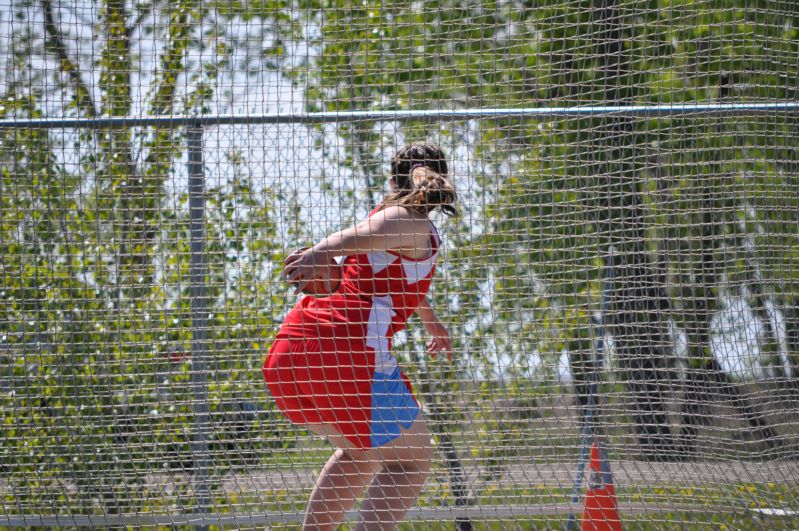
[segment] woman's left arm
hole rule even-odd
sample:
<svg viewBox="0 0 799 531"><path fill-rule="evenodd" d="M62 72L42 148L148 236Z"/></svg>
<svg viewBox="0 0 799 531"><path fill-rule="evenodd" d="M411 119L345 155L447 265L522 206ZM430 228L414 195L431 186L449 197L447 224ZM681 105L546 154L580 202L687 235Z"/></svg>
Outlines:
<svg viewBox="0 0 799 531"><path fill-rule="evenodd" d="M431 338L427 345L427 353L435 358L440 351L446 353L449 360L452 361L452 347L450 335L447 329L439 319L426 297L423 297L417 309L417 313L427 333Z"/></svg>

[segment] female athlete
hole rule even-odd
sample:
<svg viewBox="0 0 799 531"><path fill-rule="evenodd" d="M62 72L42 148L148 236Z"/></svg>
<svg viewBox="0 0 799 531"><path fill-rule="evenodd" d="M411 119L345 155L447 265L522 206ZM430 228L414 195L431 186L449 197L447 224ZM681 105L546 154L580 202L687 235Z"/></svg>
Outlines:
<svg viewBox="0 0 799 531"><path fill-rule="evenodd" d="M434 356L442 352L451 357L451 340L426 297L435 269L440 243L437 230L427 216L438 207L447 215L455 215L456 192L447 177L447 164L441 148L427 143L414 143L398 151L391 162L390 192L367 219L350 228L329 235L309 249L297 252L286 259L284 274L301 292L308 282L324 278L333 257L343 257L341 282L335 292L325 297L303 297L287 315L266 358L263 371L269 391L286 418L328 439L337 449L320 472L306 509L304 529L334 529L365 492L357 529L393 529L416 500L428 476L432 457L431 436L409 383L391 352L392 335L405 327L407 319L416 311L429 337L428 353Z"/></svg>

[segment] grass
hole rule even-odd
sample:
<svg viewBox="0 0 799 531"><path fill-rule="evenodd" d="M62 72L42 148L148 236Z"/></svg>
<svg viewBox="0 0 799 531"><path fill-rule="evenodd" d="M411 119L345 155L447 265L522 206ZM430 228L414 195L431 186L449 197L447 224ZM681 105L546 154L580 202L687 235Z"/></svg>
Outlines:
<svg viewBox="0 0 799 531"><path fill-rule="evenodd" d="M762 515L751 510L759 508L799 509L799 484L769 483L732 483L689 487L664 483L656 486L618 486L617 497L621 507L633 505L638 512L621 510L621 519L626 529L647 530L707 530L796 529L796 517ZM483 484L474 495L475 506L489 509L482 519L472 518L474 530L529 529L564 529L569 514L562 511L558 514L535 514L535 508L567 504L571 498L571 489L541 484L506 487L495 482ZM289 489L245 490L241 488L216 493L212 502L213 510L232 515L302 514L311 485ZM441 520L421 520L405 522L398 528L402 530L456 530L456 525L446 508L455 505L446 480L438 479L430 483L418 505L422 509L441 507ZM153 501L140 514L167 514L191 512L192 494L184 493L184 507L162 492L160 498L151 493L146 497ZM491 515L490 507L530 508L533 515L499 518ZM271 529L299 530L299 523L274 524ZM178 529L192 526L169 526ZM657 512L669 507L674 509Z"/></svg>
<svg viewBox="0 0 799 531"><path fill-rule="evenodd" d="M640 530L678 529L683 530L707 530L796 529L796 517L763 515L747 510L762 507L785 507L784 500L799 500L799 485L741 483L728 485L691 488L664 485L650 488L620 488L616 494L620 505L632 504L645 509L637 512L620 512L624 528ZM492 485L476 495L476 506L493 507L530 507L563 504L571 499L571 489L534 485L527 488L500 488ZM249 500L228 497L226 501L241 512L295 513L303 510L307 492L275 491L252 496ZM553 515L534 515L516 518L484 518L471 520L475 530L526 529L564 529L568 514L562 513ZM455 505L444 484L433 484L425 493L419 504L419 508L445 507ZM456 530L455 521L420 520L407 522L398 527L402 530ZM691 509L654 512L666 504ZM276 524L273 529L296 530L299 524ZM577 514L576 524L578 530L581 515ZM442 510L442 518L450 518Z"/></svg>

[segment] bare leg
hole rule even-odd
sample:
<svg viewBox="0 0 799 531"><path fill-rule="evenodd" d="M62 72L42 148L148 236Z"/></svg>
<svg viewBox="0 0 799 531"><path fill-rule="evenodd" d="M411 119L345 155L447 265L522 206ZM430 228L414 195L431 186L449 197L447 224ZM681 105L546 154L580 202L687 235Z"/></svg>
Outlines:
<svg viewBox="0 0 799 531"><path fill-rule="evenodd" d="M346 511L352 508L367 486L381 467L382 463L372 460L366 452L337 449L322 469L308 503L303 526L303 530L333 530L343 519Z"/></svg>
<svg viewBox="0 0 799 531"><path fill-rule="evenodd" d="M374 478L369 488L367 496L360 510L360 520L356 530L361 531L372 530L391 531L416 501L429 475L432 452L430 437L424 419L419 417L409 431L385 447L375 450L380 453L381 460L384 465L382 469Z"/></svg>
<svg viewBox="0 0 799 531"><path fill-rule="evenodd" d="M402 520L406 513L415 503L429 474L429 467L418 467L411 465L389 465L376 475L369 488L367 497L360 509L360 520L356 530L377 530L386 531L393 530L398 522Z"/></svg>

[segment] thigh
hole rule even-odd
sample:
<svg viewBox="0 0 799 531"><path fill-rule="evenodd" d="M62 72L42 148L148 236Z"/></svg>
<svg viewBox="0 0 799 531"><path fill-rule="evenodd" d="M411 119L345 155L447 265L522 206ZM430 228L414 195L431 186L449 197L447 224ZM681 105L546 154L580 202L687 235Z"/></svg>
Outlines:
<svg viewBox="0 0 799 531"><path fill-rule="evenodd" d="M433 449L431 436L425 419L421 413L408 430L403 430L399 437L377 448L363 448L327 425L321 424L306 426L319 435L326 437L335 446L346 453L356 461L372 463L381 468L390 469L397 466L404 469L425 470L429 469L433 456Z"/></svg>
<svg viewBox="0 0 799 531"><path fill-rule="evenodd" d="M409 429L403 429L399 437L371 451L372 457L388 463L410 464L418 466L428 466L433 456L433 449L431 437L426 420L421 411Z"/></svg>

